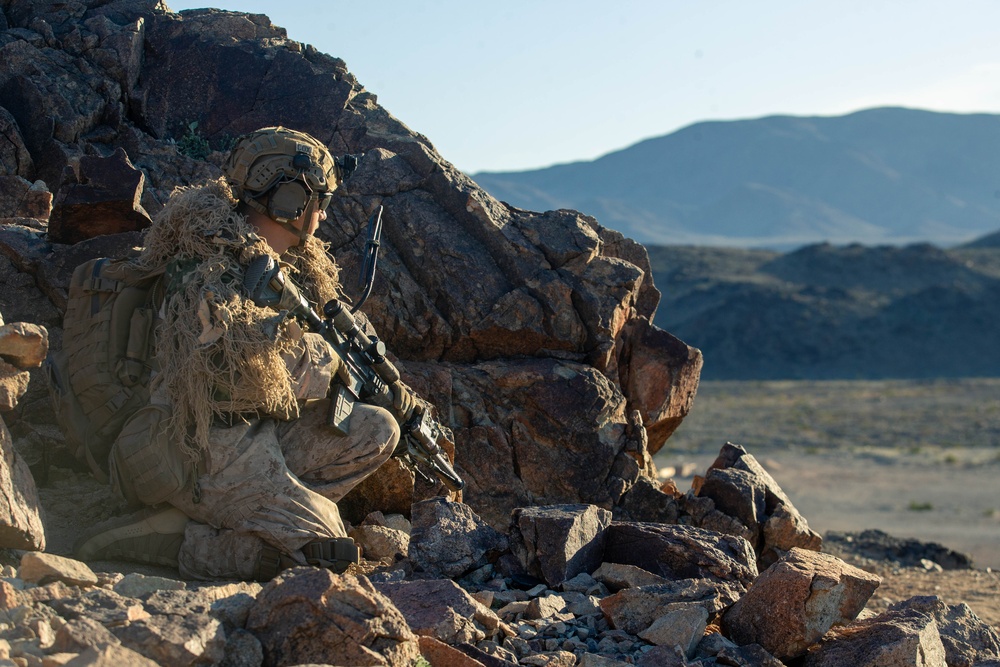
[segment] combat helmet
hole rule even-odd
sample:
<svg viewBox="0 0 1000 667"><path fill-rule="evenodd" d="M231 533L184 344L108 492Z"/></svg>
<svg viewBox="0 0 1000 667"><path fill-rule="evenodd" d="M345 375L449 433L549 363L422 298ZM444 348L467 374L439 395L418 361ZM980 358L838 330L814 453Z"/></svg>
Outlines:
<svg viewBox="0 0 1000 667"><path fill-rule="evenodd" d="M339 166L325 146L308 134L278 126L259 129L240 138L228 157L223 170L236 198L251 208L267 216L292 231L301 232L290 224L302 214L311 203L321 211L328 206L333 192L342 179Z"/></svg>

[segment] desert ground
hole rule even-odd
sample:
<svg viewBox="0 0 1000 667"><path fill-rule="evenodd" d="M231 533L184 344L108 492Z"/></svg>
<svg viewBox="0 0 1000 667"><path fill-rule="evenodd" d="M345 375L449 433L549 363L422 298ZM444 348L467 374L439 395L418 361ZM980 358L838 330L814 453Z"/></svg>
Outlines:
<svg viewBox="0 0 1000 667"><path fill-rule="evenodd" d="M855 563L884 577L884 583L869 606L875 609L916 594L939 595L949 603L966 602L983 618L1000 628L1000 378L903 381L772 381L762 382L706 381L700 385L691 413L654 459L663 476L672 472L679 488L686 491L694 474L702 474L726 440L745 446L774 477L815 531L851 532L875 528L896 537L937 543L973 557L976 570L935 572L861 560Z"/></svg>
<svg viewBox="0 0 1000 667"><path fill-rule="evenodd" d="M1000 568L1000 378L922 381L844 381L702 382L691 412L654 460L659 467L700 474L726 440L743 445L765 466L817 532L879 529L897 537L936 542L972 556L978 567Z"/></svg>

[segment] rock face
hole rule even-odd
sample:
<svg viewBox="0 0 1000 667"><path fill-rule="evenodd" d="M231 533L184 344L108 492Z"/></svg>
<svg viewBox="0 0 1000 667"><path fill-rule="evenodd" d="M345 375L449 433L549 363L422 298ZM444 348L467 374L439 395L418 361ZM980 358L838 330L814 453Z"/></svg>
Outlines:
<svg viewBox="0 0 1000 667"><path fill-rule="evenodd" d="M293 40L264 16L201 9L175 14L154 0L39 5L22 0L3 0L7 29L0 40L0 128L0 178L11 193L0 205L11 217L0 220L0 245L59 308L64 306L66 278L85 252L68 252L62 244L82 245L95 234L124 237L158 211L173 188L217 177L227 148L239 134L264 126L283 125L312 133L335 153L366 155L330 211L331 219L321 232L348 276L356 275L364 249L364 224L375 207L385 206L380 273L365 310L399 361L404 379L433 402L456 436L456 468L469 482L463 499L494 527L505 530L511 509L531 504L592 503L609 510L629 505L632 488L641 489L643 504L659 491L640 481L652 471L650 459L685 416L697 389L701 353L650 324L659 299L643 247L573 211L528 212L497 202L435 152L428 141L385 112L339 60ZM349 496L344 503L346 517L356 522L373 509L407 510L410 499L381 498L378 509ZM43 197L29 192L55 192L51 216Z"/></svg>
<svg viewBox="0 0 1000 667"><path fill-rule="evenodd" d="M108 158L84 156L79 159L79 174L70 171L67 178L59 189L49 221L48 232L49 239L56 243L72 244L95 236L142 230L150 225L150 218L140 204L144 180L143 172L135 169L122 148L118 149Z"/></svg>
<svg viewBox="0 0 1000 667"><path fill-rule="evenodd" d="M4 421L0 419L0 547L31 550L45 550L46 540L36 485L27 464L15 448L11 434ZM48 336L45 328L36 325L20 323L4 325L0 317L0 356L9 361L0 360L0 410L9 411L14 409L28 388L30 373L24 369L40 366L48 348Z"/></svg>

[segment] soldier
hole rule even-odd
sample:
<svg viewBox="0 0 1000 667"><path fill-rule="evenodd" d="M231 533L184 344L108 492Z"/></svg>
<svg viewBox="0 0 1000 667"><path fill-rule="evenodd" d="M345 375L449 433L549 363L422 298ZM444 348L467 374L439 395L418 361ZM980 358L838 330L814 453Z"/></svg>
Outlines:
<svg viewBox="0 0 1000 667"><path fill-rule="evenodd" d="M336 502L389 458L400 437L398 422L407 420L419 400L401 383L393 384L391 409L359 403L354 406L348 435L339 437L327 424L327 391L342 362L320 335L303 331L287 314L254 305L243 289L243 274L250 261L264 253L281 262L313 304L337 297L337 269L322 243L314 236L343 174L326 147L308 134L272 126L241 137L224 166L225 179L175 191L147 234L135 266L150 271L163 270L150 403L128 419L110 452L111 481L125 497L150 506L93 528L74 546L75 555L82 560L123 559L178 567L183 578L267 580L288 566L313 564L340 572L359 559L358 548L346 534Z"/></svg>

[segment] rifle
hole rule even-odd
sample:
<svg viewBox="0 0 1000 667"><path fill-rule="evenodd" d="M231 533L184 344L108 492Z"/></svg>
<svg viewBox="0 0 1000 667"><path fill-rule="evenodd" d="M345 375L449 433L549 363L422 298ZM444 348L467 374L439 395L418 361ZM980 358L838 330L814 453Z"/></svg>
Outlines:
<svg viewBox="0 0 1000 667"><path fill-rule="evenodd" d="M279 266L270 256L261 255L251 261L245 272L244 287L255 305L286 311L307 325L309 329L322 335L340 358L345 372L338 374L334 395L331 400L328 422L340 435L347 435L354 402L361 401L391 409L393 401L392 385L400 379L398 369L385 357L386 349L384 342L363 332L351 312L337 299L330 300L323 308L324 317L320 317L291 280L285 277ZM418 407L405 423L400 423L402 437L393 455L417 474L432 482L418 464L424 465L452 491L461 491L466 485L456 472L438 442L439 438L446 437L442 428L428 410Z"/></svg>

